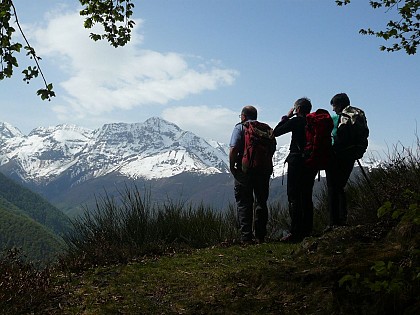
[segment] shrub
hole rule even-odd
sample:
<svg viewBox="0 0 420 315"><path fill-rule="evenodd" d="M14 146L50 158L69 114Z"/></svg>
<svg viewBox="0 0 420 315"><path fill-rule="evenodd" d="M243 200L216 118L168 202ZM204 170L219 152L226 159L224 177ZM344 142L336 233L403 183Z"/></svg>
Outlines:
<svg viewBox="0 0 420 315"><path fill-rule="evenodd" d="M393 153L387 155L386 161L381 163L364 174L361 171L368 171L364 169L358 172L354 171L351 178L347 184L346 189L348 209L348 224L353 225L378 222L377 209L382 206L385 202L389 201L396 207L403 207L407 204L404 195L405 191L418 192L420 185L420 141L415 148L407 148L401 145L394 146ZM328 224L328 198L326 184L319 194L315 214L314 229L319 226L320 222L324 222L324 226Z"/></svg>
<svg viewBox="0 0 420 315"><path fill-rule="evenodd" d="M419 145L416 151L403 148L401 152L396 150L393 156L389 160L370 172L368 180L353 183L351 198L357 198L361 204L372 205L376 202L382 202L382 206L377 209L377 217L381 220L391 223L391 228L387 239L398 243L399 254L386 261L376 261L369 270L343 276L339 282L340 287L344 287L362 307L363 312L375 314L396 313L415 313L420 306L420 283L419 244L420 238L419 234L420 222L420 155ZM376 201L372 201L372 195L365 192L368 183L375 194ZM359 213L359 218L363 216Z"/></svg>
<svg viewBox="0 0 420 315"><path fill-rule="evenodd" d="M46 268L39 270L23 256L20 250L15 248L7 251L0 255L0 309L2 314L21 314L32 313L42 308L42 304L48 300L52 292L50 284L51 278L50 269Z"/></svg>

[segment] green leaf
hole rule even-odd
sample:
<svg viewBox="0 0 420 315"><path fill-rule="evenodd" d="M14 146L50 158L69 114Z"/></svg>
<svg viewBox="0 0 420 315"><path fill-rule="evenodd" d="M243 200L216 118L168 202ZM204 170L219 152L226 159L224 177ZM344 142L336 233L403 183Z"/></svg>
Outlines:
<svg viewBox="0 0 420 315"><path fill-rule="evenodd" d="M377 211L377 215L379 218L391 212L392 208L392 205L390 201L386 201Z"/></svg>
<svg viewBox="0 0 420 315"><path fill-rule="evenodd" d="M401 215L402 211L399 209L394 211L393 211L392 215L392 219L396 219Z"/></svg>

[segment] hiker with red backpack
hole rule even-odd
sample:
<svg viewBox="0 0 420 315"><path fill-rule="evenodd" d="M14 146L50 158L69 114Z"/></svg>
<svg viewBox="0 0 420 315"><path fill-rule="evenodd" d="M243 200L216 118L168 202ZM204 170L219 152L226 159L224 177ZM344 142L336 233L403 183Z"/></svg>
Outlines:
<svg viewBox="0 0 420 315"><path fill-rule="evenodd" d="M333 110L337 115L334 120L334 128L332 133L333 151L332 161L326 171L328 194L328 205L330 217L330 226L325 230L328 230L335 226L342 226L347 224L347 205L346 194L344 188L348 181L354 166L355 161L361 158L366 151L368 144L369 131L364 111L356 107L350 105L350 101L347 93L338 93L330 101Z"/></svg>
<svg viewBox="0 0 420 315"><path fill-rule="evenodd" d="M289 110L288 114L284 116L274 129L274 136L277 137L290 132L292 133L290 148L290 152L286 159L288 164L287 179L287 191L289 206L289 213L291 220L290 233L283 237L281 241L298 242L312 233L313 223L313 206L312 195L315 177L319 170L327 168L331 151L331 132L333 127L333 123L329 114L326 110L318 109L315 113L310 113L312 108L311 101L307 98L300 98L295 103L293 108Z"/></svg>
<svg viewBox="0 0 420 315"><path fill-rule="evenodd" d="M229 156L230 170L235 179L234 190L237 207L237 213L238 225L241 235L241 241L243 244L258 243L264 242L267 232L268 211L267 202L269 194L269 182L273 169L272 157L276 149L276 141L272 134L272 130L268 124L257 121L257 109L253 106L245 106L242 110L240 116L241 122L235 125L232 134L230 142L230 151Z"/></svg>

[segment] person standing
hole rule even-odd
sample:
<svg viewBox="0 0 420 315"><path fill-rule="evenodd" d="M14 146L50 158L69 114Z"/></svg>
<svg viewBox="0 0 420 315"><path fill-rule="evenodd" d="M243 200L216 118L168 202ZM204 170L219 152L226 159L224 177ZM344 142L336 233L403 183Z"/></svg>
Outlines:
<svg viewBox="0 0 420 315"><path fill-rule="evenodd" d="M273 170L272 157L276 148L276 142L270 133L270 139L265 142L272 147L268 147L267 156L264 167L243 167L244 156L246 141L246 133L252 122L265 126L272 131L267 124L257 122L257 109L253 106L248 105L243 108L240 115L241 122L235 125L231 136L230 145L229 160L230 170L235 179L234 186L234 191L237 208L237 212L238 226L240 230L242 243L252 243L256 240L259 243L264 242L267 232L268 211L267 202L269 194L269 181Z"/></svg>
<svg viewBox="0 0 420 315"><path fill-rule="evenodd" d="M275 137L291 132L290 152L285 160L288 164L287 179L287 191L289 206L289 211L291 222L290 233L283 238L282 241L298 242L311 234L313 226L313 208L312 193L317 170L307 167L304 162L305 161L304 150L306 142L305 130L306 124L306 115L310 113L312 106L311 101L307 98L299 98L289 111L287 115L283 116L281 120L275 128L273 133Z"/></svg>
<svg viewBox="0 0 420 315"><path fill-rule="evenodd" d="M350 100L346 93L339 93L334 96L330 102L332 109L337 115L338 117L334 119L334 127L332 135L333 139L333 153L332 162L330 166L326 171L328 195L328 206L330 218L330 225L327 230L334 226L341 226L346 225L347 217L347 200L345 191L345 187L353 169L355 161L354 155L349 154L348 148L351 136L351 130L349 130L349 126L337 127L340 121L340 117L344 109L350 105Z"/></svg>

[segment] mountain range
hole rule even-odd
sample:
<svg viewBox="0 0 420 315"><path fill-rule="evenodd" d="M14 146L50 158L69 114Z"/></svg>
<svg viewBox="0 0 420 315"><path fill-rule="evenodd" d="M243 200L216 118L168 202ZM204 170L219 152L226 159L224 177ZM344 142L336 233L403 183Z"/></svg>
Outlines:
<svg viewBox="0 0 420 315"><path fill-rule="evenodd" d="M53 204L71 216L80 212L82 206L93 206L96 197L102 193L110 194L120 191L126 186L134 185L151 190L152 196L159 200L181 198L185 201L201 202L221 208L233 201L233 179L229 173L228 160L228 145L211 140L206 140L188 131L183 130L174 124L160 118L153 117L142 123L119 123L105 124L100 128L93 130L66 124L46 128L42 127L36 128L26 135L8 123L0 123L0 171L11 178L43 196ZM274 161L273 185L278 189L270 194L273 199L285 198L285 187L278 183L284 172L284 161L288 151L288 146L279 146L275 154Z"/></svg>
<svg viewBox="0 0 420 315"><path fill-rule="evenodd" d="M228 146L212 140L205 140L188 131L184 131L174 124L159 118L153 117L142 123L129 124L123 123L107 124L96 130L92 130L72 125L61 125L45 128L41 127L35 129L27 136L23 135L18 129L6 123L0 123L0 164L3 169L12 168L16 172L16 176L29 183L51 183L61 176L68 175L74 184L116 172L129 178L138 178L151 179L166 178L186 172L195 173L204 175L209 174L228 173ZM279 148L274 159L276 165L282 167L278 162L283 159L287 153L287 146Z"/></svg>

